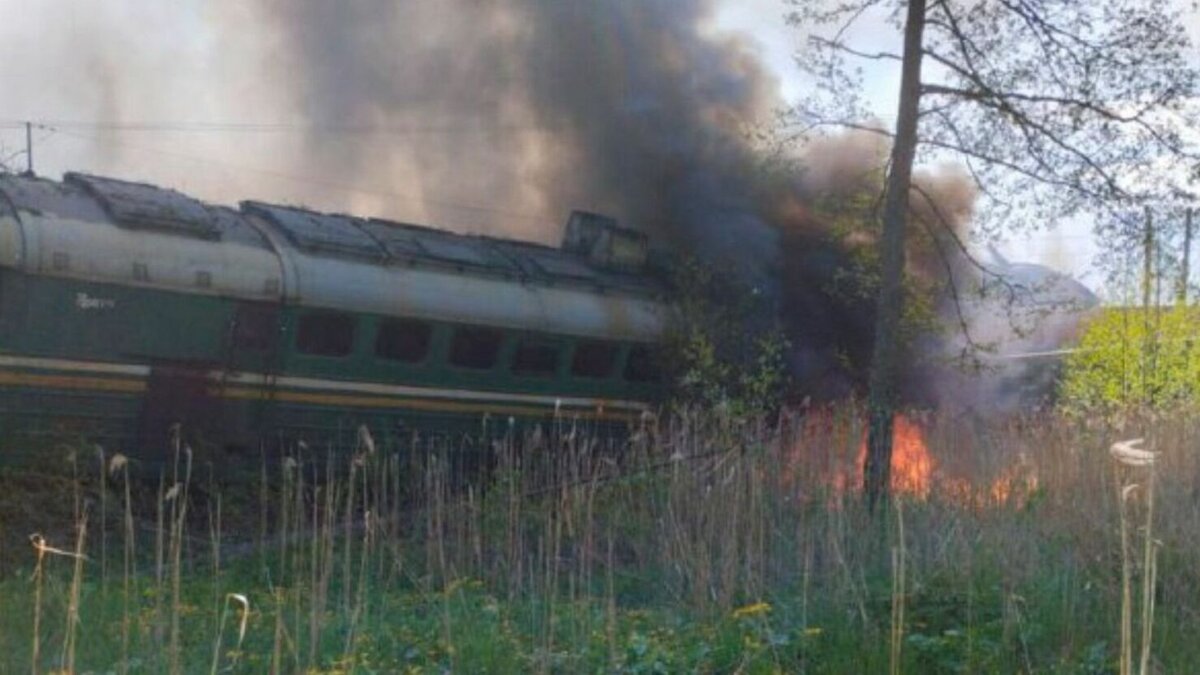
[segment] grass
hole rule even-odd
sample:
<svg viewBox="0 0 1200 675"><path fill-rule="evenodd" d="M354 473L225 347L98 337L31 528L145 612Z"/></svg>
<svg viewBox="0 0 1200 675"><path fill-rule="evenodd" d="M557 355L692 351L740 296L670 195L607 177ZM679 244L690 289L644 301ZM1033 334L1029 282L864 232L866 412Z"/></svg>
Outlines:
<svg viewBox="0 0 1200 675"><path fill-rule="evenodd" d="M463 442L374 439L364 431L355 452L340 456L303 446L263 460L248 479L224 480L182 442L175 442L160 473L110 449L87 462L4 470L0 487L54 485L54 491L26 491L17 526L0 524L0 541L10 567L0 582L0 670L124 672L609 672L1014 673L1184 672L1200 659L1200 539L1200 460L1194 454L1200 431L1189 415L1107 421L1066 419L1047 414L996 422L946 414L917 419L933 458L932 474L919 492L901 493L883 517L869 518L854 487L862 432L859 412L848 406L751 422L699 410L645 425L623 446L609 447L567 422L521 439L498 439L488 483L468 485L458 478ZM1152 470L1110 458L1112 442L1143 433L1154 456ZM40 550L20 546L31 530L44 533Z"/></svg>

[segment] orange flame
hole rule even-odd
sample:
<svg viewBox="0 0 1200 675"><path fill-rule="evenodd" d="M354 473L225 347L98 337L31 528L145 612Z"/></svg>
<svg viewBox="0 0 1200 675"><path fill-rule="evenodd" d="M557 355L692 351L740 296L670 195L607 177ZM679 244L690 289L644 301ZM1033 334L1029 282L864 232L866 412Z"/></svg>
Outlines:
<svg viewBox="0 0 1200 675"><path fill-rule="evenodd" d="M1004 504L1011 500L1018 506L1023 505L1033 492L1037 490L1039 486L1037 475L1033 467L1028 464L1026 459L1023 455L1016 464L1009 465L992 484L988 493L995 504Z"/></svg>
<svg viewBox="0 0 1200 675"><path fill-rule="evenodd" d="M997 474L974 477L959 474L949 466L941 466L928 447L925 430L917 419L898 413L893 421L893 446L889 488L895 494L925 500L935 495L938 499L970 508L984 508L1009 504L1021 506L1039 486L1035 468L1026 455L1021 455ZM860 491L867 452L866 433L861 437L853 463L820 452L823 447L843 447L849 427L837 425L829 410L808 410L800 429L801 441L789 456L788 465L780 476L791 485L803 484L803 475L831 488L834 498L842 498Z"/></svg>
<svg viewBox="0 0 1200 675"><path fill-rule="evenodd" d="M910 495L923 498L928 496L934 471L934 461L929 451L924 438L924 432L918 424L902 414L896 414L893 421L893 443L890 478L890 487L893 493ZM867 441L865 437L860 446L856 464L859 474L862 475L867 453Z"/></svg>

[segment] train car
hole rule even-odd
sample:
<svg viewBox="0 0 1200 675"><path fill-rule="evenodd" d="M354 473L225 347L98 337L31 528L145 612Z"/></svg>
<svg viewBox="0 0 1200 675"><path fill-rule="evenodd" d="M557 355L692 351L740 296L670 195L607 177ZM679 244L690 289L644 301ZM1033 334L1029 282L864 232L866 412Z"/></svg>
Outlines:
<svg viewBox="0 0 1200 675"><path fill-rule="evenodd" d="M365 424L378 436L411 433L442 434L567 419L611 431L637 420L662 393L653 349L661 341L670 312L664 284L646 269L647 239L603 216L575 211L567 224L561 248L256 202L243 202L236 208L208 204L167 188L69 172L60 182L27 175L0 174L0 440L46 437L87 438L128 450L162 447L176 423L199 441L233 449L271 441L345 444Z"/></svg>

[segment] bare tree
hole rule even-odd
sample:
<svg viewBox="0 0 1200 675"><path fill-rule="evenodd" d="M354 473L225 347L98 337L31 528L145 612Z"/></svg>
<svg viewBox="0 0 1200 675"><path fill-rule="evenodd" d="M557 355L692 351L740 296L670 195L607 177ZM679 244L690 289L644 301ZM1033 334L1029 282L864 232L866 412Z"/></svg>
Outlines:
<svg viewBox="0 0 1200 675"><path fill-rule="evenodd" d="M913 164L922 160L954 157L972 174L983 200L977 227L986 233L1050 222L1081 213L1117 213L1179 188L1175 178L1186 174L1194 159L1186 136L1197 75L1184 58L1189 44L1177 4L1171 0L1110 0L1106 2L1052 0L785 0L791 7L789 22L807 34L807 46L797 58L814 79L814 93L793 110L797 136L806 136L826 127L862 129L890 136L893 144L880 215L880 275L869 398L869 448L864 473L865 494L872 509L888 491L899 362L903 354L899 326L904 306L905 245ZM901 83L894 132L875 122L865 101L864 63L875 69L891 64L900 67ZM853 37L866 25L876 41L901 42L898 50L860 45Z"/></svg>

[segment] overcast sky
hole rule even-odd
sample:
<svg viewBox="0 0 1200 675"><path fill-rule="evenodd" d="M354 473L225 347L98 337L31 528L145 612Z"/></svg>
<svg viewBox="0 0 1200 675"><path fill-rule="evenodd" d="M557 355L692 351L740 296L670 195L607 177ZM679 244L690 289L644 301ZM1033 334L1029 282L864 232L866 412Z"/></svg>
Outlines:
<svg viewBox="0 0 1200 675"><path fill-rule="evenodd" d="M347 185L324 173L294 144L280 143L280 136L297 132L283 128L304 118L271 93L272 82L263 80L263 65L272 59L271 36L257 29L249 12L241 18L236 4L185 0L173 2L90 2L83 0L0 0L0 60L0 122L33 121L218 122L282 124L271 130L154 129L122 132L64 125L34 131L34 167L40 174L57 177L64 171L77 170L156 182L215 201L230 202L253 198L421 220L429 218L454 227L453 213L395 213L396 187L385 185ZM726 0L712 29L747 35L764 62L777 74L783 96L790 101L804 95L803 83L790 57L800 42L794 30L784 25L782 0ZM1070 222L1003 243L1001 250L1013 259L1039 262L1067 271L1096 288L1102 279L1090 270L1096 250L1086 222ZM881 119L891 119L898 87L897 72L884 65L868 71L869 93ZM0 128L0 149L10 165L22 166L23 129ZM858 36L878 49L897 39L885 30Z"/></svg>

